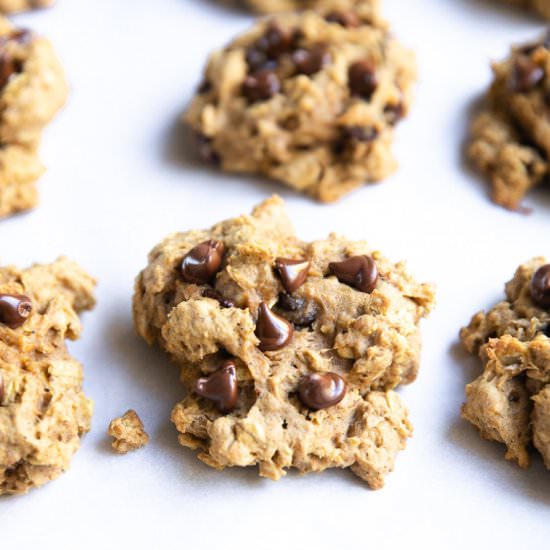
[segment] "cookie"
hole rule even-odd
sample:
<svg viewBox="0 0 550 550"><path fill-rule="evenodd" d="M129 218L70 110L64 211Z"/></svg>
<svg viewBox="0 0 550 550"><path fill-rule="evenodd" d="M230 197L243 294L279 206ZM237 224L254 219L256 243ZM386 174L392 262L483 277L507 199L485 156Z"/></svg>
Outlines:
<svg viewBox="0 0 550 550"><path fill-rule="evenodd" d="M391 148L395 125L408 113L415 74L414 55L400 45L388 32L385 23L371 20L371 9L367 8L340 14L331 9L281 15L261 20L225 48L212 54L205 70L203 80L184 118L198 137L200 155L229 172L260 173L325 202L333 201L367 182L379 181L394 171L396 164Z"/></svg>
<svg viewBox="0 0 550 550"><path fill-rule="evenodd" d="M71 457L79 448L81 436L89 430L93 406L82 391L82 366L68 352L65 339L78 340L82 328L77 314L93 307L95 281L77 265L63 257L50 264L33 266L23 270L13 267L0 268L0 494L22 493L55 478L69 467Z"/></svg>
<svg viewBox="0 0 550 550"><path fill-rule="evenodd" d="M466 386L466 401L462 410L463 417L478 428L482 437L503 443L507 446L506 458L516 462L522 467L528 467L530 459L528 451L531 444L541 453L546 467L550 467L550 266L544 258L538 257L520 266L505 288L505 299L487 312L480 312L475 315L468 326L462 329L460 336L464 348L471 353L480 355L484 371L476 380Z"/></svg>
<svg viewBox="0 0 550 550"><path fill-rule="evenodd" d="M53 4L54 0L0 0L0 13L8 14L12 13L16 13L26 11L34 9L43 8L49 6Z"/></svg>
<svg viewBox="0 0 550 550"><path fill-rule="evenodd" d="M62 69L49 41L36 35L29 31L16 29L4 18L0 17L0 102L2 106L0 113L0 216L4 216L34 207L37 201L37 194L35 183L44 170L38 155L38 148L42 130L55 115L64 102L67 94L67 87Z"/></svg>
<svg viewBox="0 0 550 550"><path fill-rule="evenodd" d="M135 411L130 409L121 416L112 420L109 426L108 434L113 437L112 446L115 451L120 454L124 454L138 449L146 445L149 441L149 437L144 428L142 421Z"/></svg>
<svg viewBox="0 0 550 550"><path fill-rule="evenodd" d="M380 4L379 0L241 0L241 3L251 8L258 13L269 14L283 12L292 12L304 10L316 9L329 12L332 11L332 18L338 21L343 21L354 24L358 22L357 17L352 11L361 11L364 18L372 21L380 19Z"/></svg>
<svg viewBox="0 0 550 550"><path fill-rule="evenodd" d="M546 0L505 0L508 4L512 4L522 8L527 9L540 15L545 18L550 20L550 3Z"/></svg>
<svg viewBox="0 0 550 550"><path fill-rule="evenodd" d="M224 221L207 230L173 234L156 246L149 255L149 264L135 280L134 318L137 331L149 344L158 343L181 368L181 379L189 391L187 396L173 408L172 417L182 445L200 450L199 459L215 468L257 465L262 476L277 480L291 467L303 473L348 467L375 489L383 485L385 475L392 470L395 456L413 432L406 408L393 388L414 381L418 371L420 347L419 320L429 312L435 299L432 285L416 283L401 263L393 264L363 242L354 242L333 234L323 240L307 243L297 239L281 199L275 196L256 207L251 215Z"/></svg>
<svg viewBox="0 0 550 550"><path fill-rule="evenodd" d="M526 193L547 180L549 171L550 137L550 124L547 120L547 99L550 88L550 34L536 42L513 48L510 57L503 61L493 64L494 79L483 109L475 116L471 128L471 135L468 153L475 166L488 178L492 186L492 198L494 202L512 210L518 210Z"/></svg>

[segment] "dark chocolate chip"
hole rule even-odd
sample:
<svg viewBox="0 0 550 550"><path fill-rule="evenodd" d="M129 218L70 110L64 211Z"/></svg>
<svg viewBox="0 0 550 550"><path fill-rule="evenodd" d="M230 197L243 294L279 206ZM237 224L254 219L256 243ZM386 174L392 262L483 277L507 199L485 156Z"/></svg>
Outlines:
<svg viewBox="0 0 550 550"><path fill-rule="evenodd" d="M210 239L196 246L187 253L184 257L181 264L181 275L186 282L198 284L203 284L208 283L219 270L221 265L225 248L224 244L219 241Z"/></svg>
<svg viewBox="0 0 550 550"><path fill-rule="evenodd" d="M242 89L243 95L247 98L249 102L264 101L269 99L278 93L280 89L280 82L278 76L272 70L264 69L245 78Z"/></svg>
<svg viewBox="0 0 550 550"><path fill-rule="evenodd" d="M207 80L203 80L198 87L197 92L200 94L205 94L211 91L212 89L212 83Z"/></svg>
<svg viewBox="0 0 550 550"><path fill-rule="evenodd" d="M193 389L196 394L214 402L218 410L223 414L229 413L235 409L237 403L238 393L238 383L235 364L233 361L226 361L222 367L207 377L202 377L197 380Z"/></svg>
<svg viewBox="0 0 550 550"><path fill-rule="evenodd" d="M544 69L537 65L527 56L518 56L514 63L508 82L509 89L513 92L527 92L533 88L544 79Z"/></svg>
<svg viewBox="0 0 550 550"><path fill-rule="evenodd" d="M336 23L344 27L349 28L353 28L361 26L362 22L360 18L356 13L352 11L342 10L336 10L331 12L325 17L326 21L332 23Z"/></svg>
<svg viewBox="0 0 550 550"><path fill-rule="evenodd" d="M378 78L374 64L369 60L363 60L353 63L348 70L348 84L351 94L354 95L359 96L366 100L370 100L378 85Z"/></svg>
<svg viewBox="0 0 550 550"><path fill-rule="evenodd" d="M262 302L259 307L255 333L260 341L259 348L262 351L274 351L282 348L290 342L293 334L293 327L286 319L272 312L266 304Z"/></svg>
<svg viewBox="0 0 550 550"><path fill-rule="evenodd" d="M375 262L370 256L364 255L361 255L348 258L340 262L330 262L329 267L330 273L336 276L340 282L347 284L362 292L370 293L375 289L378 277L378 270Z"/></svg>
<svg viewBox="0 0 550 550"><path fill-rule="evenodd" d="M298 387L298 392L300 399L304 405L311 409L316 410L328 408L340 402L344 397L346 393L346 384L342 377L335 373L315 373L304 376L301 380Z"/></svg>
<svg viewBox="0 0 550 550"><path fill-rule="evenodd" d="M355 141L364 142L366 143L375 140L378 136L378 130L373 127L353 126L343 127L343 138L348 140Z"/></svg>
<svg viewBox="0 0 550 550"><path fill-rule="evenodd" d="M29 297L22 295L0 294L0 322L10 328L15 329L21 326L29 317L32 311L32 303Z"/></svg>
<svg viewBox="0 0 550 550"><path fill-rule="evenodd" d="M284 292L279 294L277 305L277 308L282 311L284 317L295 326L302 327L310 327L316 319L319 313L319 309L316 302L306 300L302 297L296 296Z"/></svg>
<svg viewBox="0 0 550 550"><path fill-rule="evenodd" d="M269 68L273 69L276 67L276 63L268 58L267 54L258 48L254 46L247 48L245 56L246 62L250 73L254 73L259 71L263 69Z"/></svg>
<svg viewBox="0 0 550 550"><path fill-rule="evenodd" d="M214 149L212 145L212 140L202 134L196 133L196 138L198 150L200 157L206 161L216 165L220 163L221 159L218 153Z"/></svg>
<svg viewBox="0 0 550 550"><path fill-rule="evenodd" d="M542 328L542 331L544 335L550 338L550 324L547 324L546 326Z"/></svg>
<svg viewBox="0 0 550 550"><path fill-rule="evenodd" d="M401 120L402 120L405 114L404 106L402 102L391 104L386 105L384 109L384 113L389 124L393 125L397 124Z"/></svg>
<svg viewBox="0 0 550 550"><path fill-rule="evenodd" d="M546 264L538 269L533 276L530 285L530 291L533 302L538 306L545 309L550 308L550 264Z"/></svg>
<svg viewBox="0 0 550 550"><path fill-rule="evenodd" d="M326 65L330 62L330 55L325 44L316 44L308 49L301 48L296 50L292 53L292 57L297 73L310 76L318 72Z"/></svg>
<svg viewBox="0 0 550 550"><path fill-rule="evenodd" d="M13 75L21 71L21 67L20 63L14 60L12 56L9 53L5 52L0 55L0 88L3 88L9 81L12 76Z"/></svg>
<svg viewBox="0 0 550 550"><path fill-rule="evenodd" d="M306 280L311 263L310 261L302 259L297 259L277 258L275 262L275 267L278 273L282 283L287 292L291 293L298 289Z"/></svg>
<svg viewBox="0 0 550 550"><path fill-rule="evenodd" d="M215 290L211 288L207 288L203 290L202 295L205 297L216 300L220 305L220 306L224 308L228 308L235 307L235 303L232 300L224 298L220 293Z"/></svg>
<svg viewBox="0 0 550 550"><path fill-rule="evenodd" d="M271 59L276 59L281 55L293 49L294 39L293 33L283 29L276 21L271 21L267 26L265 32L256 42L256 48L263 52Z"/></svg>

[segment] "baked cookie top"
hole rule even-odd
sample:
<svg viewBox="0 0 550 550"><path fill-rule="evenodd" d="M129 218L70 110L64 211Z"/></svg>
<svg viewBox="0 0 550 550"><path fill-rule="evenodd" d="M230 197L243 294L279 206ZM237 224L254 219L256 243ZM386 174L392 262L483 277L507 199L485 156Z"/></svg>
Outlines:
<svg viewBox="0 0 550 550"><path fill-rule="evenodd" d="M479 354L483 365L483 372L480 377L466 387L467 399L462 412L464 417L478 427L483 437L504 443L507 447L506 459L515 460L522 468L529 465L528 447L532 443L543 456L546 466L550 467L550 370L550 266L543 257L539 257L519 266L512 280L506 283L506 298L487 312L478 312L460 334L461 340L467 352Z"/></svg>
<svg viewBox="0 0 550 550"><path fill-rule="evenodd" d="M316 11L281 15L258 21L254 26L223 49L212 54L205 69L203 81L185 116L186 121L198 136L202 156L229 171L262 173L323 201L333 201L368 181L378 181L394 170L395 163L391 150L393 128L408 112L415 73L414 57L389 34L385 24L372 17L372 10L367 6L355 11L343 11L327 6Z"/></svg>
<svg viewBox="0 0 550 550"><path fill-rule="evenodd" d="M493 64L494 79L483 109L474 119L471 130L471 140L468 151L470 157L476 166L489 178L492 185L492 199L498 204L514 210L519 208L527 191L547 180L549 169L548 161L550 150L550 123L548 119L547 97L550 92L550 35L545 35L538 41L514 47L508 59Z"/></svg>
<svg viewBox="0 0 550 550"><path fill-rule="evenodd" d="M82 369L80 364L68 354L65 339L75 340L80 336L81 328L78 313L92 308L95 303L93 295L95 281L78 266L63 257L51 264L34 266L23 270L13 267L0 268L0 494L20 493L51 480L67 469L72 456L79 446L80 436L89 429L93 404L82 393Z"/></svg>
<svg viewBox="0 0 550 550"><path fill-rule="evenodd" d="M398 396L388 390L416 378L420 351L419 320L431 310L434 298L432 285L416 283L401 264L393 264L363 242L353 242L336 235L310 243L301 242L295 235L281 199L275 196L255 208L252 215L220 222L209 230L172 234L151 251L147 268L137 277L134 299L134 318L138 333L150 343L159 343L181 368L181 379L192 392L174 409L172 418L181 434L181 444L202 449L201 459L214 467L259 464L261 475L277 479L291 466L304 472L350 466L373 487L382 486L384 474L392 468L393 457L411 431L405 409Z"/></svg>

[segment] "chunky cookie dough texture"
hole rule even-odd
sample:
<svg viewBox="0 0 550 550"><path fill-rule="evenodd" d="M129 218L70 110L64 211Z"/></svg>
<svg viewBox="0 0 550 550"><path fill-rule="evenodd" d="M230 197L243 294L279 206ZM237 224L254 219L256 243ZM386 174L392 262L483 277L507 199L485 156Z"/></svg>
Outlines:
<svg viewBox="0 0 550 550"><path fill-rule="evenodd" d="M50 264L33 266L23 270L13 267L0 268L0 494L22 493L55 478L68 469L71 458L78 448L81 436L89 430L93 403L82 393L82 366L67 352L65 339L77 340L82 328L77 314L93 307L95 281L76 264L62 257Z"/></svg>
<svg viewBox="0 0 550 550"><path fill-rule="evenodd" d="M240 0L240 2L250 7L259 13L267 14L281 12L289 12L307 10L331 10L343 12L347 12L351 10L358 10L371 21L380 20L380 4L379 0Z"/></svg>
<svg viewBox="0 0 550 550"><path fill-rule="evenodd" d="M537 13L545 18L550 20L550 2L547 0L505 0L508 4L512 4L519 7L533 11Z"/></svg>
<svg viewBox="0 0 550 550"><path fill-rule="evenodd" d="M37 202L37 193L35 184L44 169L38 155L38 149L42 130L55 115L66 99L67 87L62 69L49 41L26 30L15 29L7 19L0 17L0 217L34 207Z"/></svg>
<svg viewBox="0 0 550 550"><path fill-rule="evenodd" d="M469 156L478 169L490 180L492 187L492 198L496 203L513 210L519 209L524 196L530 189L547 181L549 172L550 138L550 123L548 119L548 98L550 94L550 35L546 35L538 41L513 48L510 57L493 65L494 80L482 111L474 118L471 128L471 139L468 151Z"/></svg>
<svg viewBox="0 0 550 550"><path fill-rule="evenodd" d="M149 437L139 416L134 410L130 409L121 416L112 420L109 426L108 434L113 437L112 446L115 451L120 454L124 454L138 449L146 445L149 441Z"/></svg>
<svg viewBox="0 0 550 550"><path fill-rule="evenodd" d="M326 239L308 243L297 239L281 199L275 196L257 206L251 214L224 221L207 230L173 234L156 246L149 255L149 264L137 278L134 299L134 317L137 331L149 344L158 343L181 368L181 379L190 392L171 412L182 445L201 451L198 458L214 468L258 465L260 475L277 480L291 467L304 473L333 468L350 468L373 488L383 487L385 475L393 469L395 456L412 433L407 411L394 387L414 381L419 365L420 341L419 322L431 309L434 299L433 287L415 282L401 263L393 264L363 242L354 242L333 234Z"/></svg>
<svg viewBox="0 0 550 550"><path fill-rule="evenodd" d="M489 311L477 313L466 328L462 329L460 336L465 349L471 353L479 354L483 365L483 373L473 382L466 386L466 400L461 415L479 429L482 437L504 443L507 447L506 458L515 461L522 467L528 467L530 459L528 451L532 443L542 456L546 467L550 469L550 268L545 259L538 257L520 266L511 281L506 284L506 298Z"/></svg>
<svg viewBox="0 0 550 550"><path fill-rule="evenodd" d="M54 0L0 0L0 13L8 14L11 13L16 13L24 11L46 7L52 5L54 2Z"/></svg>
<svg viewBox="0 0 550 550"><path fill-rule="evenodd" d="M375 14L369 4L360 4L356 10L343 11L338 9L339 2L326 2L316 11L281 15L261 20L225 48L212 54L205 69L203 80L185 116L187 122L197 135L201 155L229 172L261 173L323 201L333 201L365 183L378 181L389 175L397 166L391 149L395 124L408 113L415 74L414 55L405 49L389 34L386 26Z"/></svg>

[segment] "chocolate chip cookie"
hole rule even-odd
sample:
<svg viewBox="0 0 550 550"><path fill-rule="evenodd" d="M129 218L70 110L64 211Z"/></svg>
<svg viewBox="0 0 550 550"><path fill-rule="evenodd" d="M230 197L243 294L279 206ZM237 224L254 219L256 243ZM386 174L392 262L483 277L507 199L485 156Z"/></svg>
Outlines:
<svg viewBox="0 0 550 550"><path fill-rule="evenodd" d="M16 13L29 10L41 8L49 6L53 4L54 0L0 0L0 13L8 14L12 13Z"/></svg>
<svg viewBox="0 0 550 550"><path fill-rule="evenodd" d="M538 41L513 48L510 57L504 61L493 64L494 79L483 109L474 119L471 129L471 139L468 151L469 156L478 169L490 180L492 187L492 198L496 203L513 210L520 208L524 196L530 189L547 181L549 170L548 160L550 152L550 129L548 101L550 94L550 35L546 35Z"/></svg>
<svg viewBox="0 0 550 550"><path fill-rule="evenodd" d="M550 467L550 266L544 258L535 258L518 268L512 280L505 285L506 298L488 312L478 312L460 335L462 343L468 352L479 354L483 365L483 373L473 382L466 386L467 399L461 414L479 429L482 437L504 443L507 448L506 458L515 461L523 468L529 465L528 449L532 443L543 457L546 467Z"/></svg>
<svg viewBox="0 0 550 550"><path fill-rule="evenodd" d="M37 201L36 181L43 172L43 167L38 156L38 150L42 129L52 119L64 102L67 94L67 88L62 69L49 41L29 31L14 28L7 19L0 17L0 217L34 207Z"/></svg>
<svg viewBox="0 0 550 550"><path fill-rule="evenodd" d="M23 270L13 267L0 268L0 494L22 493L55 478L68 469L72 455L78 450L81 436L89 430L93 404L82 393L82 366L67 351L65 339L76 340L82 331L77 313L93 308L95 281L78 266L63 257L50 264L33 266Z"/></svg>
<svg viewBox="0 0 550 550"><path fill-rule="evenodd" d="M181 368L181 379L190 392L172 411L172 420L180 433L180 444L200 451L199 458L214 468L257 465L262 476L278 480L291 466L304 473L336 467L350 469L375 489L383 486L385 475L392 470L395 456L412 432L406 409L394 387L414 381L418 371L420 346L419 321L429 312L435 299L432 285L416 283L401 263L393 264L363 242L353 242L335 234L310 244L297 239L280 197L273 197L256 207L251 215L222 222L209 229L173 234L156 246L149 255L149 264L137 277L134 299L134 318L137 331L149 344L158 343Z"/></svg>
<svg viewBox="0 0 550 550"><path fill-rule="evenodd" d="M187 122L197 135L200 155L227 171L262 173L323 201L333 201L365 183L381 180L395 169L396 163L391 150L394 127L408 112L415 73L414 55L406 50L388 33L386 25L374 16L367 2L355 10L343 11L326 6L314 11L282 15L260 21L225 48L212 54L205 70L203 80L185 116Z"/></svg>
<svg viewBox="0 0 550 550"><path fill-rule="evenodd" d="M547 19L550 19L550 2L547 0L504 0L506 3L514 5L534 12L542 16Z"/></svg>

